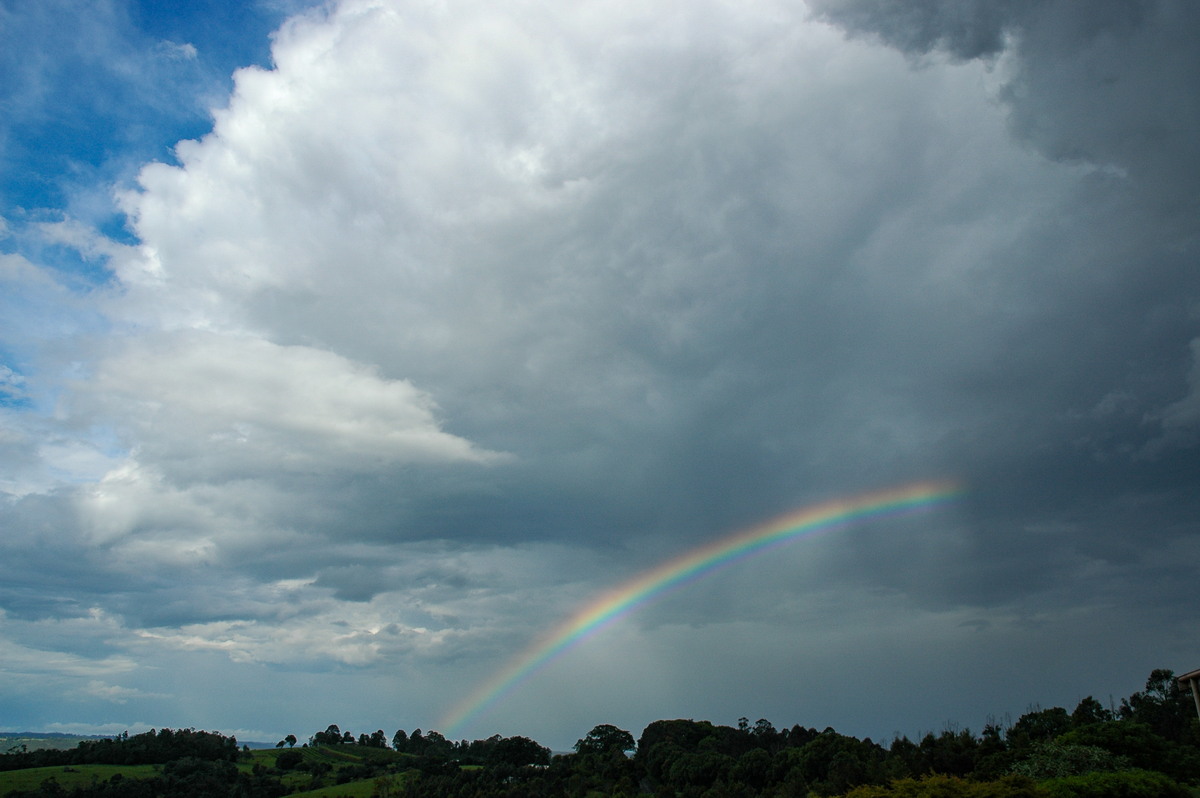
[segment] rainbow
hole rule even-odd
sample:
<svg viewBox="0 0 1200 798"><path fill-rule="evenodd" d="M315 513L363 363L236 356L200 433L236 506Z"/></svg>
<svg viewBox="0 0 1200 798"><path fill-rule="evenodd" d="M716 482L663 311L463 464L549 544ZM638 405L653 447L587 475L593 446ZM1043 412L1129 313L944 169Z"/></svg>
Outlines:
<svg viewBox="0 0 1200 798"><path fill-rule="evenodd" d="M642 573L598 597L544 635L455 706L441 722L452 740L468 723L561 654L663 594L704 577L735 562L804 537L867 520L936 507L957 497L961 491L955 482L918 483L826 502L785 514L767 522L698 547Z"/></svg>

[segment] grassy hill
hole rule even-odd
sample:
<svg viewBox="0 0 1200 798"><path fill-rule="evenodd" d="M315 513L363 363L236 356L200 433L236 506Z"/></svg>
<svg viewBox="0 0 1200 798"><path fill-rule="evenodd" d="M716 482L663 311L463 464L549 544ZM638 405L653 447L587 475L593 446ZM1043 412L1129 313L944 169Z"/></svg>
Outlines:
<svg viewBox="0 0 1200 798"><path fill-rule="evenodd" d="M290 750L300 754L300 764L284 772L281 779L285 786L299 792L293 793L298 798L330 798L335 795L356 798L370 796L374 793L378 774L356 779L358 772L373 766L389 766L393 773L387 776L398 781L403 779L402 771L413 756L391 750L356 746L313 746L252 751L238 763L238 767L252 773L256 766L273 769L278 767L278 760Z"/></svg>
<svg viewBox="0 0 1200 798"><path fill-rule="evenodd" d="M390 773L385 776L397 784L405 778L403 772L412 756L391 750L354 746L316 746L311 747L256 749L242 754L235 766L247 775L266 769L276 775L287 789L307 798L318 798L371 796L381 775L378 768L390 765ZM52 782L65 790L107 781L118 774L125 779L145 779L163 775L163 765L78 764L67 766L36 767L0 772L0 798L13 791L37 789L46 782ZM51 740L60 748L73 748L82 739L62 735ZM22 735L13 739L21 739L32 750L46 738L34 735ZM284 757L287 770L278 771L280 757Z"/></svg>
<svg viewBox="0 0 1200 798"><path fill-rule="evenodd" d="M108 780L118 773L128 779L151 778L161 771L161 766L151 765L113 765L93 764L87 765L44 767L0 772L0 797L16 790L31 790L37 788L47 781L53 781L66 790Z"/></svg>

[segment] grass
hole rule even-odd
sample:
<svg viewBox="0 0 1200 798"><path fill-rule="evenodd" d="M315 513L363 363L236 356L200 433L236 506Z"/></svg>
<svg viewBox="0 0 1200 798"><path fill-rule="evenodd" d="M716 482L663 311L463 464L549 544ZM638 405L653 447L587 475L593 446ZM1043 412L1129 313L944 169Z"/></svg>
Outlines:
<svg viewBox="0 0 1200 798"><path fill-rule="evenodd" d="M381 794L389 795L396 794L410 775L406 774L388 774L390 775L329 786L309 791L294 794L287 798L369 798L374 795ZM376 792L381 780L386 780L385 786L391 789L380 792Z"/></svg>
<svg viewBox="0 0 1200 798"><path fill-rule="evenodd" d="M291 750L299 751L305 763L325 763L334 768L345 765L355 765L367 763L380 764L391 764L413 759L412 755L391 750L362 747L320 746L307 747L266 749L253 750L248 755L243 754L238 763L241 769L248 771L258 764L268 767L276 767L277 758L286 751Z"/></svg>
<svg viewBox="0 0 1200 798"><path fill-rule="evenodd" d="M116 765L82 764L70 766L55 766L0 772L0 798L13 791L37 789L43 782L52 779L67 790L97 782L106 781L116 774L132 779L153 777L161 772L160 765ZM413 759L410 755L389 750L354 746L316 746L296 748L305 763L325 763L330 769L320 780L329 782L340 767L365 764L398 764ZM369 798L374 791L376 779L372 778L294 794L313 798L337 796ZM239 758L236 764L240 772L249 773L257 766L275 769L278 758L287 748L253 750ZM307 770L292 770L278 775L288 789L299 789L311 784L313 777ZM392 775L394 779L403 780L403 776Z"/></svg>
<svg viewBox="0 0 1200 798"><path fill-rule="evenodd" d="M0 772L0 797L16 790L32 790L38 788L43 782L52 779L66 789L88 785L95 781L103 782L119 773L124 777L133 779L154 777L159 771L159 766L151 765L115 765L91 764L84 765L42 767Z"/></svg>
<svg viewBox="0 0 1200 798"><path fill-rule="evenodd" d="M331 769L321 776L318 783L331 781L341 767L366 764L398 764L413 759L412 755L396 752L392 750L353 746L312 746L295 748L306 764L324 763ZM333 796L368 797L374 793L377 777L368 779L321 787L291 794L303 798L329 798ZM277 765L277 758L289 748L253 750L238 761L238 768L244 772L251 772L256 765L274 769ZM288 789L302 789L312 783L314 777L306 770L284 771L279 777ZM401 779L405 777L392 774L390 778Z"/></svg>
<svg viewBox="0 0 1200 798"><path fill-rule="evenodd" d="M374 792L375 784L375 779L360 781L326 787L315 790L298 793L294 793L286 798L370 798Z"/></svg>

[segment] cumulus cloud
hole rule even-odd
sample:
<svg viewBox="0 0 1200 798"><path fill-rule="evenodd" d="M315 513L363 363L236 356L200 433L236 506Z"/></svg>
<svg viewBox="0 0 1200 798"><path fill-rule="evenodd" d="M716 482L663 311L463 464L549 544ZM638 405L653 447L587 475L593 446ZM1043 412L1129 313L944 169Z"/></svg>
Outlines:
<svg viewBox="0 0 1200 798"><path fill-rule="evenodd" d="M262 340L198 332L132 340L118 352L100 362L86 387L103 401L123 403L108 412L134 426L132 438L161 458L209 458L223 469L237 469L240 461L255 469L370 467L392 462L485 462L498 459L497 453L475 450L468 441L440 430L432 399L407 381L382 379L374 367L354 362L330 352L302 346L281 346Z"/></svg>
<svg viewBox="0 0 1200 798"><path fill-rule="evenodd" d="M581 700L636 721L714 713L843 727L832 704L823 723L801 713L850 662L876 661L881 638L899 679L986 670L996 687L968 710L993 713L1061 700L988 668L988 657L1040 656L1050 636L1072 630L1070 663L1083 668L1105 618L1117 617L1148 644L1165 641L1166 617L1143 609L1188 595L1176 557L1194 530L1194 361L1195 241L1185 221L1194 202L1193 49L1178 42L1186 5L1101 4L1093 15L1067 3L719 3L618 7L610 3L423 6L348 0L296 14L273 36L273 68L242 68L206 135L176 144L173 161L147 163L118 199L131 233L121 240L72 218L33 226L34 233L110 275L86 290L25 256L1 255L5 335L28 354L5 360L2 452L12 465L0 593L23 623L109 612L106 656L298 689L332 669L345 679L321 710L404 675L386 704L425 729L462 691L594 593L684 549L814 500L929 476L961 476L971 490L952 512L808 542L651 608L612 633L611 645L581 650L491 720L565 747L598 718L544 718L556 692L608 672L615 689ZM138 710L167 707L175 689L145 667L135 679L79 670L71 689ZM1122 693L1158 664L1123 652L1082 691ZM849 732L888 733L916 703L882 709L878 694L845 713ZM682 676L700 660L709 664L698 699ZM72 651L65 639L28 625L29 640ZM57 574L73 588L50 590L35 574ZM809 674L804 696L781 662ZM619 684L646 687L621 705Z"/></svg>

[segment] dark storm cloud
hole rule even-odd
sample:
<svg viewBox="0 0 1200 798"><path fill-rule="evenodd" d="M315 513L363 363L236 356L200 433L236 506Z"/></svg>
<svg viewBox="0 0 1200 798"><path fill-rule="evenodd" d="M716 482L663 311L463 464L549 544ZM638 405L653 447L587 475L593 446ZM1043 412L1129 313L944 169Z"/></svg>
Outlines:
<svg viewBox="0 0 1200 798"><path fill-rule="evenodd" d="M961 2L875 3L852 0L817 0L812 4L819 14L855 34L872 34L909 53L922 54L941 49L959 58L993 58L1004 52L1015 61L1002 96L1012 110L1013 131L1050 157L1127 170L1140 199L1156 214L1168 218L1195 207L1195 186L1200 177L1200 147L1194 135L1200 112L1194 91L1200 70L1200 52L1190 44L1189 33L1200 19L1196 5L1180 0L1105 1L1088 4L1086 11L1069 2Z"/></svg>
<svg viewBox="0 0 1200 798"><path fill-rule="evenodd" d="M1049 158L1090 170L1068 210L1013 248L998 280L1011 304L1006 310L1021 319L953 386L939 386L950 413L975 408L959 439L942 443L975 483L972 501L978 550L967 566L974 574L953 598L986 602L1059 586L1092 563L1105 562L1117 570L1108 586L1125 601L1182 601L1181 579L1155 579L1161 564L1144 562L1177 541L1194 539L1199 451L1162 423L1164 409L1190 397L1191 343L1198 335L1195 218L1200 193L1200 104L1200 50L1184 40L1200 21L1200 8L1184 2L1104 3L870 3L816 2L818 13L856 35L869 34L916 56L940 50L962 59L986 58L997 66L1012 133Z"/></svg>

